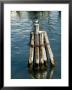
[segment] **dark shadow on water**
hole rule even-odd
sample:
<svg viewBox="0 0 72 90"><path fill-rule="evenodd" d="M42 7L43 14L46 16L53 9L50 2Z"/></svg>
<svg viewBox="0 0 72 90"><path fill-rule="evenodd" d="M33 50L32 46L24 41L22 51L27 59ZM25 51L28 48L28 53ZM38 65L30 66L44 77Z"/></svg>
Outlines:
<svg viewBox="0 0 72 90"><path fill-rule="evenodd" d="M33 67L31 66L27 69L29 70L30 78L33 79L52 79L55 68L54 66L51 66L49 70L48 67L44 66L43 66L39 69L38 69L35 67L31 68Z"/></svg>
<svg viewBox="0 0 72 90"><path fill-rule="evenodd" d="M21 14L20 11L16 11L17 14L19 18L21 18Z"/></svg>
<svg viewBox="0 0 72 90"><path fill-rule="evenodd" d="M31 11L33 12L29 11L28 14L29 19L33 20L32 21L36 19L38 19L38 11Z"/></svg>
<svg viewBox="0 0 72 90"><path fill-rule="evenodd" d="M28 14L29 19L33 21L35 21L35 19L38 19L39 21L44 18L48 18L49 12L50 11L44 11L46 12L42 11L29 11Z"/></svg>

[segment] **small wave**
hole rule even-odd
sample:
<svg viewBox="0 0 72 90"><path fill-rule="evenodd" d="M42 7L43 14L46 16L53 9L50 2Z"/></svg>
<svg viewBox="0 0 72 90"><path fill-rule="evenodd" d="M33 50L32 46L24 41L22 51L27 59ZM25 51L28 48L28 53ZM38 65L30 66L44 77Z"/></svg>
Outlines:
<svg viewBox="0 0 72 90"><path fill-rule="evenodd" d="M57 39L50 39L48 40L54 41Z"/></svg>

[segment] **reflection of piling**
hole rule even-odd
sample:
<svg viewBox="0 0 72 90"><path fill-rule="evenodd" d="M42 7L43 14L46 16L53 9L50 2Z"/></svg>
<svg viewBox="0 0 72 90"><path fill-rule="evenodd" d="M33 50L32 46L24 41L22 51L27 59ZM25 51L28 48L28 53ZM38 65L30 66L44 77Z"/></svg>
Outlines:
<svg viewBox="0 0 72 90"><path fill-rule="evenodd" d="M31 79L52 79L54 74L55 69L56 68L52 66L52 68L51 66L49 71L48 68L42 70L38 70L30 69L29 67L29 70L28 68Z"/></svg>
<svg viewBox="0 0 72 90"><path fill-rule="evenodd" d="M53 79L55 77L53 77L55 69L55 66L50 66L50 70L49 68L47 78L49 79Z"/></svg>
<svg viewBox="0 0 72 90"><path fill-rule="evenodd" d="M30 43L32 44L30 44L30 55L29 55L29 65L32 65L32 66L37 66L37 67L40 67L38 69L40 68L40 69L43 69L44 68L44 66L47 66L48 64L47 64L47 60L49 55L51 60L51 64L54 66L55 65L54 56L53 56L52 50L51 51L50 43L48 38L48 36L46 31L39 31L39 24L38 24L38 21L37 21L34 23L34 32L31 32L30 36L31 35L31 39L30 40L31 41ZM50 54L48 55L48 54ZM36 55L34 56L34 55Z"/></svg>

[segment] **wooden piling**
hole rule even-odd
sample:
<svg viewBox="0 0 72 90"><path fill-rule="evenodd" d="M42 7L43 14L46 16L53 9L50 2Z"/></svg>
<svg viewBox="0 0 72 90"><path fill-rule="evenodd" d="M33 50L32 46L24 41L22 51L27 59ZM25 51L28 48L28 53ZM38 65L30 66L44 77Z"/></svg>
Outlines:
<svg viewBox="0 0 72 90"><path fill-rule="evenodd" d="M34 51L34 33L32 31L30 35L31 35L30 42L31 40L30 49L29 60L29 64L33 64Z"/></svg>
<svg viewBox="0 0 72 90"><path fill-rule="evenodd" d="M44 60L44 65L47 66L48 65L47 62L48 64L47 56L45 48L45 45L43 48L43 54L44 58L43 56Z"/></svg>
<svg viewBox="0 0 72 90"><path fill-rule="evenodd" d="M31 35L30 42L30 51L29 60L29 64L31 68L29 69L32 70L33 69L38 71L39 70L43 70L47 68L48 64L48 61L47 63L48 59L47 61L48 57L50 56L51 63L54 67L55 65L54 57L50 46L50 44L49 39L46 31L39 31L39 25L38 21L39 20L35 21L34 26L34 32L31 32L30 37ZM34 62L33 60L34 58Z"/></svg>
<svg viewBox="0 0 72 90"><path fill-rule="evenodd" d="M46 47L47 48L47 52L49 52L49 54L51 61L52 65L55 65L54 57L52 51L52 50L50 46L49 38L48 37L47 32L44 33L44 34Z"/></svg>
<svg viewBox="0 0 72 90"><path fill-rule="evenodd" d="M39 34L35 34L35 64L39 65Z"/></svg>
<svg viewBox="0 0 72 90"><path fill-rule="evenodd" d="M34 31L35 37L35 65L39 66L39 32L38 34L39 30L39 25L38 20L36 20L34 25L35 33Z"/></svg>
<svg viewBox="0 0 72 90"><path fill-rule="evenodd" d="M44 64L44 52L43 54L44 50L43 52L44 42L43 37L43 33L41 33L39 34L40 38L40 64Z"/></svg>
<svg viewBox="0 0 72 90"><path fill-rule="evenodd" d="M44 40L44 31L39 31L40 37L40 55L41 59L40 57L41 61L40 59L41 62L40 63L45 65L46 67L47 65L47 59L45 47Z"/></svg>

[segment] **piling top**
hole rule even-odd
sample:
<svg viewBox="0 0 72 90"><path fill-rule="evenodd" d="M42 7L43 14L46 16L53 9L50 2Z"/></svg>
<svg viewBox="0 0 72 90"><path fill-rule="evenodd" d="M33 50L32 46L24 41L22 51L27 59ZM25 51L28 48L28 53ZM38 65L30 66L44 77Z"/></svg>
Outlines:
<svg viewBox="0 0 72 90"><path fill-rule="evenodd" d="M39 23L38 19L34 21L35 31L37 34L39 31Z"/></svg>
<svg viewBox="0 0 72 90"><path fill-rule="evenodd" d="M39 24L38 18L36 21L35 19L35 24Z"/></svg>

